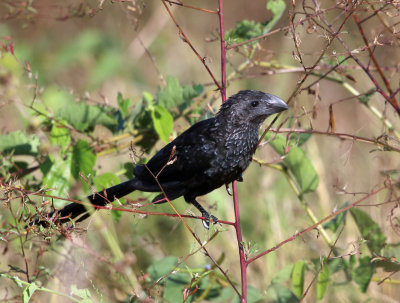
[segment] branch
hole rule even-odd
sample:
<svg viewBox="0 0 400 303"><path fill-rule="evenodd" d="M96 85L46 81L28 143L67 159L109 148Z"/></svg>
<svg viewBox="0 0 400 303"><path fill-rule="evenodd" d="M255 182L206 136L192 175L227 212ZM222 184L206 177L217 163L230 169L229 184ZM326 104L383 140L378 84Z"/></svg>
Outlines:
<svg viewBox="0 0 400 303"><path fill-rule="evenodd" d="M360 203L373 196L386 189L391 187L393 185L400 183L400 179L399 179L389 184L386 184L382 187L366 195L362 198L351 204L339 210L324 218L315 224L309 227L287 239L281 242L275 246L247 260L247 264L251 263L263 256L271 252L276 250L285 244L292 241L298 237L303 235L316 228L323 223L352 208L356 206Z"/></svg>

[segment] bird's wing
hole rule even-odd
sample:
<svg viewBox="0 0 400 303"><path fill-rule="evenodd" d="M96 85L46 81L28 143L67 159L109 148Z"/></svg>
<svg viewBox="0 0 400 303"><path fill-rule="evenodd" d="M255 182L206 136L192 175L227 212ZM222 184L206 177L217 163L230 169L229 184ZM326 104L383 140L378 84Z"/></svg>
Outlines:
<svg viewBox="0 0 400 303"><path fill-rule="evenodd" d="M195 124L159 151L146 164L147 168L143 165L135 166L134 173L137 178L151 182L155 181L153 176L149 173L149 169L155 176L159 173L158 180L163 183L172 182L176 181L181 182L193 178L196 173L207 169L214 155L216 143L215 138L213 135L217 126L215 124L214 118L201 121Z"/></svg>

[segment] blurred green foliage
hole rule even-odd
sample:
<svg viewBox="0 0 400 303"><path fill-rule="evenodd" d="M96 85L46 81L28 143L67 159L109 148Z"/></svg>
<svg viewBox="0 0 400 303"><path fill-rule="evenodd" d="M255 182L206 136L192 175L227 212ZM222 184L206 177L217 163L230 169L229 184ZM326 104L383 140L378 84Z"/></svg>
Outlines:
<svg viewBox="0 0 400 303"><path fill-rule="evenodd" d="M191 62L183 62L181 66L169 65L179 70L188 65L182 85L176 76L166 76L163 84L145 83L155 76L143 75L149 68L139 70L129 59L120 34L126 31L106 27L119 22L114 19L101 29L100 24L80 27L81 23L72 17L87 18L79 9L66 16L75 21L76 30L70 40L68 31L47 37L41 29L29 31L36 24L28 22L16 30L16 25L0 25L0 39L3 47L0 51L0 82L4 99L22 101L21 126L0 135L0 176L5 184L12 184L18 178L18 187L36 192L46 188L46 193L54 196L78 198L82 195L76 184L81 184L85 195L91 193L90 184L97 190L114 185L132 176L134 164L127 155L123 160L98 160L103 155L120 152L119 138L127 138L133 141L142 162L181 131L205 116L202 101L214 93L211 87L195 82ZM53 225L25 233L23 228L35 213L46 215L49 209L47 198L29 200L32 196L21 197L19 192L3 205L1 231L4 259L0 265L0 279L16 284L15 294L25 302L33 301L38 293L56 294L77 302L108 301L135 302L131 295L135 289L144 289L145 295L161 302L198 302L202 301L239 302L239 298L223 275L198 252L186 263L181 256L199 246L188 241L184 228L171 218L133 215L123 222L122 212L112 211L110 220L99 225L93 220L93 239L88 232L86 251L77 257L80 262L72 263L73 251L81 248L75 241L66 241L76 229ZM268 264L249 264L255 277L249 277L259 288L248 286L248 302L299 302L313 277L314 289L306 298L312 301L337 299L344 295L339 290L342 284L347 288L344 293L358 302L368 290L374 275L381 270L391 273L399 271L400 243L388 243L386 232L368 213L353 207L322 226L333 237L338 237L351 219L359 231L359 240L345 240L360 246L349 252L346 245L337 245L333 248L325 243L316 243L321 237L306 238L300 243L294 242L292 248L268 255ZM298 215L296 197L301 201L306 197L314 209L322 205L317 188L331 172L323 173L315 152L311 152L315 137L311 134L270 135L266 135L278 168L275 174L269 170L265 179L255 171L245 182L252 192L244 199L246 210L242 216L243 230L258 240L242 243L248 255L254 255L264 246L275 245L276 237L289 237L305 221L292 222L293 214L303 221L306 214ZM284 16L286 5L283 0L270 0L261 4L272 17L263 23L245 19L237 21L236 27L226 32L225 39L229 45L269 33ZM217 240L210 244L221 257L217 261L237 285L239 284L237 259L224 259L236 244L227 231L223 229ZM179 47L172 42L170 37L163 36L155 39L160 48L153 51L166 54L162 60L166 67ZM333 56L329 52L322 63L346 67L349 63L344 55ZM370 106L376 93L376 88L359 90L367 93L353 97L361 103ZM332 199L318 216L325 216L333 207L343 210L350 202ZM250 62L261 42L253 41L249 53L246 46L241 63ZM286 123L287 128L308 125L308 121L303 124L297 111ZM64 273L68 276L82 269L59 293L53 291L67 280L58 277ZM149 194L140 194L132 208L148 203ZM92 98L91 94L103 91L108 86L108 100ZM241 85L251 87L267 86L263 79L257 84L246 79ZM278 85L285 94L290 86L284 81L273 82L269 87ZM223 200L226 195L216 191L208 201ZM66 201L51 199L51 206L61 207ZM99 166L112 162L112 169L104 173ZM3 37L16 35L16 31L22 38L10 42ZM157 211L170 211L169 205L158 205ZM31 0L24 7L36 15ZM399 174L396 168L390 171L391 181ZM323 244L330 252L331 259L320 249ZM225 208L215 202L218 211L225 215ZM138 96L125 90L134 85ZM282 45L282 58L290 52ZM236 71L236 63L233 59L229 68ZM245 77L247 71L237 70L238 75ZM327 92L336 92L337 88L328 87ZM79 277L84 277L84 286L79 284ZM292 188L286 183L287 179L294 182ZM318 102L318 111L323 113L324 109ZM321 51L319 46L314 52L307 50L307 54ZM66 248L65 241L76 246ZM313 99L307 108L316 106ZM90 261L80 256L88 254ZM25 260L31 267L25 270ZM305 101L298 95L299 104ZM279 44L286 45L286 37ZM362 167L362 175L369 171ZM127 80L122 86L120 78ZM241 193L248 189L242 185Z"/></svg>

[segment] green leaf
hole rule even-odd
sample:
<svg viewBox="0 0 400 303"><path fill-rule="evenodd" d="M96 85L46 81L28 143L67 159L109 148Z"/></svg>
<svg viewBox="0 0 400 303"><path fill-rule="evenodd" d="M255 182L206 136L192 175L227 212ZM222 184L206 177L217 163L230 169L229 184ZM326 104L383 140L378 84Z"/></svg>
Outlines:
<svg viewBox="0 0 400 303"><path fill-rule="evenodd" d="M374 260L373 264L378 268L382 268L385 272L396 272L400 271L400 263L393 260L387 259L385 260Z"/></svg>
<svg viewBox="0 0 400 303"><path fill-rule="evenodd" d="M117 121L108 115L105 108L95 105L90 105L83 103L77 103L71 94L55 87L49 87L44 93L42 98L46 106L50 108L54 115L59 119L63 119L76 128L81 131L85 131L89 128L93 129L98 124L103 125L109 128L116 125Z"/></svg>
<svg viewBox="0 0 400 303"><path fill-rule="evenodd" d="M280 303L297 303L300 301L299 300L296 295L292 292L286 287L280 284L273 283L268 287L267 292L267 296L269 299L268 303L269 302Z"/></svg>
<svg viewBox="0 0 400 303"><path fill-rule="evenodd" d="M192 99L200 95L204 88L201 84L196 84L192 86L180 86L178 79L168 75L167 79L167 83L163 91L159 86L156 97L156 104L162 106L166 109L169 110L177 106L181 113L192 101Z"/></svg>
<svg viewBox="0 0 400 303"><path fill-rule="evenodd" d="M382 255L388 260L378 260L373 263L378 267L382 267L384 271L389 271L391 272L400 270L400 243L397 243L393 244L389 244L385 245Z"/></svg>
<svg viewBox="0 0 400 303"><path fill-rule="evenodd" d="M86 289L78 289L76 285L71 285L70 291L71 295L76 296L80 298L80 303L92 303L92 301L91 294L89 290L85 288Z"/></svg>
<svg viewBox="0 0 400 303"><path fill-rule="evenodd" d="M171 256L169 256L154 263L148 267L147 271L152 281L155 282L160 278L168 274L175 268L178 263L178 258Z"/></svg>
<svg viewBox="0 0 400 303"><path fill-rule="evenodd" d="M94 184L97 191L100 191L104 189L118 184L121 183L120 178L116 175L110 172L108 172L98 176L94 179ZM122 215L122 212L113 210L112 209L111 214L113 219L118 223ZM117 201L114 201L113 204L115 205L119 205ZM118 199L121 200L123 199Z"/></svg>
<svg viewBox="0 0 400 303"><path fill-rule="evenodd" d="M131 100L128 98L124 99L121 93L118 93L117 100L118 106L123 118L125 119L129 114L129 108L132 104Z"/></svg>
<svg viewBox="0 0 400 303"><path fill-rule="evenodd" d="M368 105L369 102L372 96L376 93L376 89L372 89L368 90L364 95L358 97L358 100L363 104Z"/></svg>
<svg viewBox="0 0 400 303"><path fill-rule="evenodd" d="M149 106L153 105L154 101L154 100L153 96L149 93L145 91L144 90L142 100L144 101L147 106Z"/></svg>
<svg viewBox="0 0 400 303"><path fill-rule="evenodd" d="M279 271L273 278L271 282L271 284L276 283L282 283L287 281L291 278L294 266L294 264L288 264Z"/></svg>
<svg viewBox="0 0 400 303"><path fill-rule="evenodd" d="M264 296L261 291L254 287L250 286L248 286L247 291L247 302L250 303L260 302L264 297Z"/></svg>
<svg viewBox="0 0 400 303"><path fill-rule="evenodd" d="M169 275L165 282L164 294L164 298L166 302L174 303L177 302L182 302L183 300L183 292L185 288L190 282L189 276L187 274L179 273L180 272Z"/></svg>
<svg viewBox="0 0 400 303"><path fill-rule="evenodd" d="M154 128L159 136L164 142L164 143L168 143L169 141L169 136L173 129L173 118L171 114L163 107L158 105L151 107L151 116L153 121L154 127Z"/></svg>
<svg viewBox="0 0 400 303"><path fill-rule="evenodd" d="M364 257L359 258L359 265L357 268L353 269L351 273L352 275L353 280L360 286L361 291L365 293L371 280L373 274L375 270L375 266L370 262L370 257L366 256Z"/></svg>
<svg viewBox="0 0 400 303"><path fill-rule="evenodd" d="M53 124L50 133L50 142L55 145L57 145L61 147L63 151L65 151L67 146L69 145L71 140L70 133L69 129L63 126L64 125L56 124L57 123Z"/></svg>
<svg viewBox="0 0 400 303"><path fill-rule="evenodd" d="M318 273L317 284L317 298L318 300L322 300L328 286L330 275L330 268L326 263L322 270Z"/></svg>
<svg viewBox="0 0 400 303"><path fill-rule="evenodd" d="M273 13L273 18L265 25L263 30L263 34L268 33L276 24L282 16L286 8L286 4L285 4L284 0L268 0L266 7L268 9Z"/></svg>
<svg viewBox="0 0 400 303"><path fill-rule="evenodd" d="M16 132L11 132L5 135L0 136L0 152L4 154L9 154L13 153L15 155L37 155L40 142L38 137L33 135L29 136L21 131L14 131Z"/></svg>
<svg viewBox="0 0 400 303"><path fill-rule="evenodd" d="M228 44L238 43L243 42L255 37L261 36L263 33L263 26L261 23L253 21L254 20L247 20L245 19L238 22L237 23L235 29L232 29L228 31L225 35L225 40L226 40ZM254 45L259 42L255 41L257 42L253 42L250 44Z"/></svg>
<svg viewBox="0 0 400 303"><path fill-rule="evenodd" d="M291 133L289 137L291 147L292 146L299 146L299 147L306 143L311 137L313 135L310 133L301 133L297 134L295 133Z"/></svg>
<svg viewBox="0 0 400 303"><path fill-rule="evenodd" d="M351 208L350 211L359 230L363 238L367 241L367 245L369 250L372 254L374 253L379 254L384 245L386 241L386 237L376 222L372 220L372 219L368 214L361 210L357 208Z"/></svg>
<svg viewBox="0 0 400 303"><path fill-rule="evenodd" d="M167 80L167 83L163 91L159 88L157 92L157 104L162 106L167 109L169 109L177 105L182 102L183 90L183 88L181 87L177 78L170 76L168 76L166 82Z"/></svg>
<svg viewBox="0 0 400 303"><path fill-rule="evenodd" d="M300 148L296 146L290 146L290 151L285 155L286 141L282 135L276 135L274 140L270 141L270 145L282 156L285 154L284 163L295 178L298 185L301 193L313 192L317 188L319 181L319 177L312 163L306 156L304 151ZM267 138L272 138L272 134L267 134Z"/></svg>
<svg viewBox="0 0 400 303"><path fill-rule="evenodd" d="M109 172L97 176L94 180L94 184L97 191L100 191L104 189L118 184L121 183L119 177L113 173Z"/></svg>
<svg viewBox="0 0 400 303"><path fill-rule="evenodd" d="M22 288L23 287L23 283L22 285L20 278L17 276L13 276L9 278L11 279L11 280L15 282L18 287Z"/></svg>
<svg viewBox="0 0 400 303"><path fill-rule="evenodd" d="M33 294L36 290L40 288L39 286L38 286L33 282L27 286L24 290L22 294L22 299L23 303L28 303L30 300Z"/></svg>
<svg viewBox="0 0 400 303"><path fill-rule="evenodd" d="M324 227L325 229L329 229L333 231L335 233L343 221L344 222L345 222L346 216L348 211L346 211L339 213L339 214L325 224ZM347 202L345 202L340 209L342 209L348 206L350 204Z"/></svg>
<svg viewBox="0 0 400 303"><path fill-rule="evenodd" d="M237 23L235 29L232 29L226 32L225 39L228 44L244 42L252 38L258 37L269 32L276 24L282 16L286 8L286 3L282 0L268 0L266 8L271 11L273 15L272 19L264 23L256 22L252 20L242 20ZM258 41L256 41L248 44L253 45L258 44Z"/></svg>
<svg viewBox="0 0 400 303"><path fill-rule="evenodd" d="M47 158L45 162L40 166L40 169L44 175L42 183L43 185L47 185L48 188L54 188L51 192L52 195L59 196L61 197L66 196L69 191L70 187L69 181L71 176L71 157L69 154L65 159L55 158L51 157ZM55 200L55 206L59 207L64 204L63 201Z"/></svg>
<svg viewBox="0 0 400 303"><path fill-rule="evenodd" d="M91 147L90 147L88 142L84 140L79 140L74 146L72 152L71 171L72 175L75 179L79 179L79 173L82 172L86 176L93 173L93 168L96 162L96 155Z"/></svg>
<svg viewBox="0 0 400 303"><path fill-rule="evenodd" d="M305 263L303 260L299 260L294 266L293 268L292 275L292 285L293 291L299 299L300 298L301 298L303 294L304 285L305 269Z"/></svg>

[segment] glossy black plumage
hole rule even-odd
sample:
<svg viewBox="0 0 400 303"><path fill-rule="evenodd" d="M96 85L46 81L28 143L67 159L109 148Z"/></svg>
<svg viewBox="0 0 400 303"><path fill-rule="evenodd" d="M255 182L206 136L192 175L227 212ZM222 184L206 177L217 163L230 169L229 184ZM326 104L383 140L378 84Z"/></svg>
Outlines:
<svg viewBox="0 0 400 303"><path fill-rule="evenodd" d="M273 95L253 90L244 90L232 96L222 105L220 110L215 117L196 123L159 151L150 159L146 165L137 165L134 170L135 178L87 197L93 205L105 205L109 203L102 197L106 196L109 202L122 197L135 190L161 193L153 200L159 203L165 202L164 196L154 176L156 176L165 193L170 200L183 196L187 202L191 203L199 209L203 216L209 219L209 215L196 200L196 197L204 195L223 185L227 185L235 180L241 180L242 173L248 167L257 146L259 128L263 121L269 116L287 109L286 103ZM57 212L58 217L65 217L73 219L87 211L83 205L72 203ZM87 217L87 213L78 220L80 221ZM214 216L212 220L217 220Z"/></svg>

